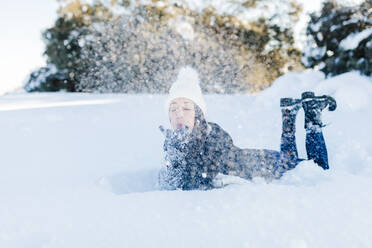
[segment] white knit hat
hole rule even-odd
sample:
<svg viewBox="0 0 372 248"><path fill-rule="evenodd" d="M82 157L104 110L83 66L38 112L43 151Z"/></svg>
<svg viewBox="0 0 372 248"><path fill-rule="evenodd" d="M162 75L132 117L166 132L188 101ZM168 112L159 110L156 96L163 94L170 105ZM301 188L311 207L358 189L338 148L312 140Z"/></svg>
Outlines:
<svg viewBox="0 0 372 248"><path fill-rule="evenodd" d="M168 114L170 102L174 99L183 97L191 100L200 107L204 115L206 114L206 107L200 86L200 82L198 72L190 66L186 66L181 69L178 74L177 79L170 88L169 94L165 106L167 115Z"/></svg>

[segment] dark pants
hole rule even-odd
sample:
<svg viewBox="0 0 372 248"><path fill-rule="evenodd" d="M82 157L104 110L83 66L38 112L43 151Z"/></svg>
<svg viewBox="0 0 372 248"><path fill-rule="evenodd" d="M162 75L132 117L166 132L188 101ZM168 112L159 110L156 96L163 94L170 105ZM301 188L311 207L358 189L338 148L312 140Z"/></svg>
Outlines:
<svg viewBox="0 0 372 248"><path fill-rule="evenodd" d="M282 117L283 121L281 142L280 151L280 158L278 162L277 166L287 170L294 168L297 164L306 159L299 159L297 150L295 134L295 128L296 114L292 114L282 111ZM324 169L328 169L328 156L326 147L321 127L318 125L306 125L306 148L308 160L312 160Z"/></svg>
<svg viewBox="0 0 372 248"><path fill-rule="evenodd" d="M289 111L282 110L282 130L280 150L280 158L277 166L283 167L281 168L286 169L291 169L295 167L298 163L300 161L298 157L298 153L296 143L295 133L296 129L295 130L296 117L297 113L292 113Z"/></svg>
<svg viewBox="0 0 372 248"><path fill-rule="evenodd" d="M306 130L306 145L307 155L309 160L314 160L314 162L324 169L329 169L328 160L328 156L326 146L322 132L321 127L317 126L313 125L315 126L308 127Z"/></svg>
<svg viewBox="0 0 372 248"><path fill-rule="evenodd" d="M233 157L236 163L231 163L239 166L235 168L229 168L226 174L236 175L244 178L251 179L254 177L263 177L268 180L276 179L280 178L283 174L285 172L296 167L298 163L304 160L299 158L296 144L295 131L296 113L286 110L282 110L282 133L281 138L280 151L261 149L241 149L236 147L233 153ZM327 152L321 128L313 126L312 128L306 128L306 147L308 159L312 159L319 165L325 169L328 168Z"/></svg>

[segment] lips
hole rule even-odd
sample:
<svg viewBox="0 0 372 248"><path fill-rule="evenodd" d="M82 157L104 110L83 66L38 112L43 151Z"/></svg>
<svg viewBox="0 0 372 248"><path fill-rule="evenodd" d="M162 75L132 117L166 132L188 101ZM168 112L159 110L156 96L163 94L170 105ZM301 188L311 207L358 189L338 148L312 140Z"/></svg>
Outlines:
<svg viewBox="0 0 372 248"><path fill-rule="evenodd" d="M176 124L177 129L182 129L183 128L183 124L181 123L177 123L177 126Z"/></svg>

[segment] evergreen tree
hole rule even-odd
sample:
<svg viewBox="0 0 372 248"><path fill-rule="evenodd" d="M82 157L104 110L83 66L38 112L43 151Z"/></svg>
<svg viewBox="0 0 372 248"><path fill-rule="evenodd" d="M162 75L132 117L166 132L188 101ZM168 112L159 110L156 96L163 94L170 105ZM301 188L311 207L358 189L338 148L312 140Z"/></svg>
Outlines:
<svg viewBox="0 0 372 248"><path fill-rule="evenodd" d="M356 6L347 7L332 1L328 1L324 3L320 13L313 13L307 29L307 33L310 37L310 43L309 48L304 54L304 64L310 68L318 67L328 75L336 75L353 70L357 70L366 75L372 75L372 1L368 0Z"/></svg>
<svg viewBox="0 0 372 248"><path fill-rule="evenodd" d="M41 34L46 45L44 54L47 58L47 62L48 66L38 69L31 74L25 86L26 91L53 91L64 90L73 92L77 90L76 86L78 82L78 77L84 70L83 64L85 59L81 54L81 50L84 46L89 33L87 28L94 23L98 23L102 21L106 21L112 17L112 15L108 8L104 6L99 2L95 2L91 5L79 2L81 0L72 0L58 10L58 17L53 27L46 30Z"/></svg>

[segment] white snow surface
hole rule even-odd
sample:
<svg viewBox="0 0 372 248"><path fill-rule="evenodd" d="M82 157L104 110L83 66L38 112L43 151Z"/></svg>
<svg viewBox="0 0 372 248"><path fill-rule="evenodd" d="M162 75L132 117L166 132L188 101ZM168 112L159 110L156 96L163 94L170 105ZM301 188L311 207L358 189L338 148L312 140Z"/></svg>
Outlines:
<svg viewBox="0 0 372 248"><path fill-rule="evenodd" d="M254 96L240 95L207 95L206 100L208 107L208 120L217 123L230 133L236 145L243 147L279 149L281 126L279 97L299 97L302 91L310 90L320 94L330 94L336 98L339 106L335 112L324 111L323 120L328 125L324 129L331 169L325 172L311 161L305 161L276 181L268 184L259 178L249 181L241 180L224 188L206 191L161 191L156 188L156 176L162 162L162 136L157 125L168 123L163 108L166 97L161 95L97 95L58 93L48 94L21 94L5 95L0 98L1 130L0 155L0 247L14 248L35 247L61 248L102 247L279 247L287 248L324 247L372 247L372 147L370 127L372 115L372 80L353 72L327 79L320 72L308 72L287 74L280 78L268 89ZM301 111L297 120L297 140L300 156L305 157L303 119Z"/></svg>

